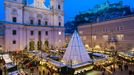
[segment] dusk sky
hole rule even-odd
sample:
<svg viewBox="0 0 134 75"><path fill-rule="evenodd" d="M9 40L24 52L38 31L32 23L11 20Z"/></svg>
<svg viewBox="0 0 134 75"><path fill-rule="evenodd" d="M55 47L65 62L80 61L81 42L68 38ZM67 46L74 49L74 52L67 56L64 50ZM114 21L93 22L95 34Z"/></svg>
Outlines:
<svg viewBox="0 0 134 75"><path fill-rule="evenodd" d="M82 11L86 11L90 8L93 8L96 4L100 4L105 2L107 0L64 0L64 4L65 16L65 22L67 22L67 21L72 19L75 15ZM3 20L4 16L3 17L4 11L3 4L3 0L0 0L0 20ZM122 0L125 6L126 5L130 5L132 9L133 7L134 9L134 0ZM111 4L112 3L117 2L121 0L109 0ZM32 0L28 0L31 1L32 3Z"/></svg>

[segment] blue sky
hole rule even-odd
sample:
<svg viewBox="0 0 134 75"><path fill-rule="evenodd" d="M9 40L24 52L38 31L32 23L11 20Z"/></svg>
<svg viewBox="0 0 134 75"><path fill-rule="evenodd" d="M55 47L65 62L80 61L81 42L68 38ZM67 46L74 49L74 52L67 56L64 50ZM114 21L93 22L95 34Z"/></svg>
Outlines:
<svg viewBox="0 0 134 75"><path fill-rule="evenodd" d="M64 0L64 4L65 18L65 22L69 21L67 20L72 20L73 17L77 14L82 11L85 11L89 9L89 8L93 8L96 4L100 4L105 2L107 0ZM3 4L3 0L0 0L0 19L1 21L4 17L3 14L4 14L3 10L4 12ZM133 7L134 9L134 0L122 0L125 6L126 5L130 5L132 9ZM117 2L121 0L109 0L111 4L112 3ZM31 1L29 0L28 1L32 2L32 0Z"/></svg>
<svg viewBox="0 0 134 75"><path fill-rule="evenodd" d="M3 17L4 13L3 10L4 12L4 7L3 2L5 1L1 0L0 1L0 20L3 20L4 16Z"/></svg>

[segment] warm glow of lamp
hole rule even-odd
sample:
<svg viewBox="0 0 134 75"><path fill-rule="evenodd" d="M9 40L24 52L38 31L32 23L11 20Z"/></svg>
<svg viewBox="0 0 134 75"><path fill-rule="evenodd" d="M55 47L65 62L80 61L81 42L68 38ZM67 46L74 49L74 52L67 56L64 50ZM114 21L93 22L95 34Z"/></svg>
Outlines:
<svg viewBox="0 0 134 75"><path fill-rule="evenodd" d="M89 51L90 49L88 44L87 44L85 44L85 49L86 47Z"/></svg>
<svg viewBox="0 0 134 75"><path fill-rule="evenodd" d="M95 48L96 49L101 49L100 45L96 45Z"/></svg>
<svg viewBox="0 0 134 75"><path fill-rule="evenodd" d="M61 32L59 30L59 35L61 35Z"/></svg>
<svg viewBox="0 0 134 75"><path fill-rule="evenodd" d="M134 48L130 51L134 52Z"/></svg>
<svg viewBox="0 0 134 75"><path fill-rule="evenodd" d="M90 46L86 44L85 47L89 47Z"/></svg>

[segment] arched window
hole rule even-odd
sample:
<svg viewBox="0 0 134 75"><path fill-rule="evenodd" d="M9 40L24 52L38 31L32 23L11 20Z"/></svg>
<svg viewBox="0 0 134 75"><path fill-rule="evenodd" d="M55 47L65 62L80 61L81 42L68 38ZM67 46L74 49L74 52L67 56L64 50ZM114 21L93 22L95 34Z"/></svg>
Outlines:
<svg viewBox="0 0 134 75"><path fill-rule="evenodd" d="M48 25L48 21L45 21L45 25L47 26Z"/></svg>
<svg viewBox="0 0 134 75"><path fill-rule="evenodd" d="M61 26L61 22L59 22L59 26Z"/></svg>
<svg viewBox="0 0 134 75"><path fill-rule="evenodd" d="M38 25L41 25L41 20L39 18L38 23Z"/></svg>
<svg viewBox="0 0 134 75"><path fill-rule="evenodd" d="M33 13L29 13L30 15L29 19L29 23L32 25L34 25L34 19L33 15L32 17Z"/></svg>
<svg viewBox="0 0 134 75"><path fill-rule="evenodd" d="M61 7L62 6L58 5L58 9L61 9Z"/></svg>

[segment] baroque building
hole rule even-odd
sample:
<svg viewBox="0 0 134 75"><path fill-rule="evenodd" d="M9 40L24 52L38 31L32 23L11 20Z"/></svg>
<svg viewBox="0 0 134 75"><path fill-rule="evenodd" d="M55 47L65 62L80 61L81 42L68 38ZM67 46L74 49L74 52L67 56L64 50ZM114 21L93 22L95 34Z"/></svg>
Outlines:
<svg viewBox="0 0 134 75"><path fill-rule="evenodd" d="M115 49L122 51L120 50L125 51L132 50L134 47L134 15L130 15L128 16L127 16L120 18L109 20L101 22L93 23L89 23L78 26L78 30L80 34L81 38L82 38L84 43L87 48L101 48L101 50L104 50L111 49L112 43L115 43L114 48L117 48Z"/></svg>
<svg viewBox="0 0 134 75"><path fill-rule="evenodd" d="M45 4L46 1L44 0L33 0L33 3L31 4L27 4L29 3L25 0L5 0L4 3L5 18L4 22L1 22L0 24L1 28L0 43L1 48L6 52L7 51L18 51L26 49L31 49L40 50L45 48L46 41L49 48L60 48L64 46L64 11L63 6L64 0L50 0L50 4L48 8Z"/></svg>

